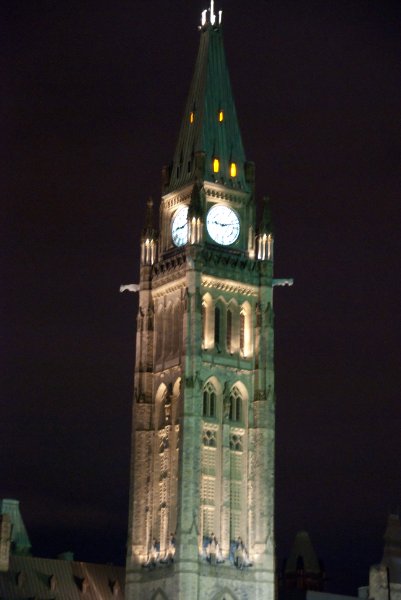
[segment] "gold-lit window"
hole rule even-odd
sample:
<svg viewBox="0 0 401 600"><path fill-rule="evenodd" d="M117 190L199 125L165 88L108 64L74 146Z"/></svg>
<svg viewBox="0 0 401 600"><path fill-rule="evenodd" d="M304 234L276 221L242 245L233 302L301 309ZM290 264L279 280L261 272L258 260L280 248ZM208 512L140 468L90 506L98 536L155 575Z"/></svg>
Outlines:
<svg viewBox="0 0 401 600"><path fill-rule="evenodd" d="M214 173L218 173L220 168L220 163L218 158L214 158L213 161L213 171Z"/></svg>
<svg viewBox="0 0 401 600"><path fill-rule="evenodd" d="M218 113L218 121L221 122L224 120L224 111L222 110L221 109Z"/></svg>
<svg viewBox="0 0 401 600"><path fill-rule="evenodd" d="M194 122L195 116L194 112L192 110L190 113L189 120L191 124Z"/></svg>
<svg viewBox="0 0 401 600"><path fill-rule="evenodd" d="M236 177L237 173L237 167L235 162L232 162L230 165L230 176L232 177Z"/></svg>

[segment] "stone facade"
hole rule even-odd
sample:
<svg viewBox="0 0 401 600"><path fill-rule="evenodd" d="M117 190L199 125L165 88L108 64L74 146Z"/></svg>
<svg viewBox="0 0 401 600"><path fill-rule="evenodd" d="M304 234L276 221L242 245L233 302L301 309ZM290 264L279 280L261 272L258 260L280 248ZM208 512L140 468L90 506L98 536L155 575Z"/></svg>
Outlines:
<svg viewBox="0 0 401 600"><path fill-rule="evenodd" d="M384 542L385 542L382 560L379 564L371 566L369 574L369 588L368 595L371 600L401 600L401 526L398 514L390 514L388 518L387 527L384 536Z"/></svg>
<svg viewBox="0 0 401 600"><path fill-rule="evenodd" d="M273 275L272 234L267 214L258 230L255 223L254 166L245 160L223 52L220 28L212 5L202 18L201 43L196 68L173 164L164 170L163 195L159 214L160 232L154 230L149 202L147 222L141 240L141 267L137 331L133 414L132 467L126 585L126 597L131 600L274 600L274 458ZM227 220L210 219L212 207L224 207ZM214 110L207 114L214 101Z"/></svg>

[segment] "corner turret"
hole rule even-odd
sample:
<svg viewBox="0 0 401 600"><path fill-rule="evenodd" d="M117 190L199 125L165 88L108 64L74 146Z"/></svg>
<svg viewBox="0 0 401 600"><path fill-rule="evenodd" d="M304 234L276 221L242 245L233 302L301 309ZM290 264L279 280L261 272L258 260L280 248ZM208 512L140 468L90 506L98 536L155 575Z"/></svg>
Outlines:
<svg viewBox="0 0 401 600"><path fill-rule="evenodd" d="M153 265L156 259L157 247L157 233L154 228L153 201L152 197L149 197L147 203L145 227L142 231L141 240L141 266L149 266Z"/></svg>
<svg viewBox="0 0 401 600"><path fill-rule="evenodd" d="M260 260L273 260L273 244L274 240L273 235L273 230L270 207L270 200L268 196L263 197L263 211L261 225L260 223L257 239L257 258Z"/></svg>

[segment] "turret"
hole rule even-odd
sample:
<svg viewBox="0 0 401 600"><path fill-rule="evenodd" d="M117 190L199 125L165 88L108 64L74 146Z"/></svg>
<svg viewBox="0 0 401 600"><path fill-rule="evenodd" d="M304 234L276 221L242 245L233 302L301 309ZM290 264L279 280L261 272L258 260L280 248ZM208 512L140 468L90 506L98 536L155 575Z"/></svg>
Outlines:
<svg viewBox="0 0 401 600"><path fill-rule="evenodd" d="M274 240L273 235L273 231L270 208L270 201L268 196L265 196L263 200L263 214L257 238L257 258L260 260L273 260L273 244Z"/></svg>
<svg viewBox="0 0 401 600"><path fill-rule="evenodd" d="M202 190L201 182L196 181L193 187L188 212L188 239L190 244L197 244L202 241L203 227L203 213L201 196Z"/></svg>
<svg viewBox="0 0 401 600"><path fill-rule="evenodd" d="M141 239L141 266L149 266L153 265L156 259L157 249L157 233L153 226L153 201L152 197L149 197L147 203L146 219L145 226L142 232Z"/></svg>

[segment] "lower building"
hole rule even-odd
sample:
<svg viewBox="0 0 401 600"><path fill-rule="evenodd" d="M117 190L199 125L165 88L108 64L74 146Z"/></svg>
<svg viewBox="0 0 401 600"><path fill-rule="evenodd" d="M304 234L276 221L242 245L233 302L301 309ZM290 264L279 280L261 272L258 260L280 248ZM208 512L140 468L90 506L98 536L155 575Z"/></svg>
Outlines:
<svg viewBox="0 0 401 600"><path fill-rule="evenodd" d="M55 559L35 557L31 555L31 544L19 510L19 502L15 500L0 500L0 600L124 600L124 587L125 569L119 566L92 564L74 560L73 553L67 552Z"/></svg>
<svg viewBox="0 0 401 600"><path fill-rule="evenodd" d="M369 586L360 588L359 596L362 598L368 598L371 600L401 600L401 529L400 518L398 514L390 514L388 518L387 525L384 536L384 546L383 555L380 563L371 566L369 574Z"/></svg>

